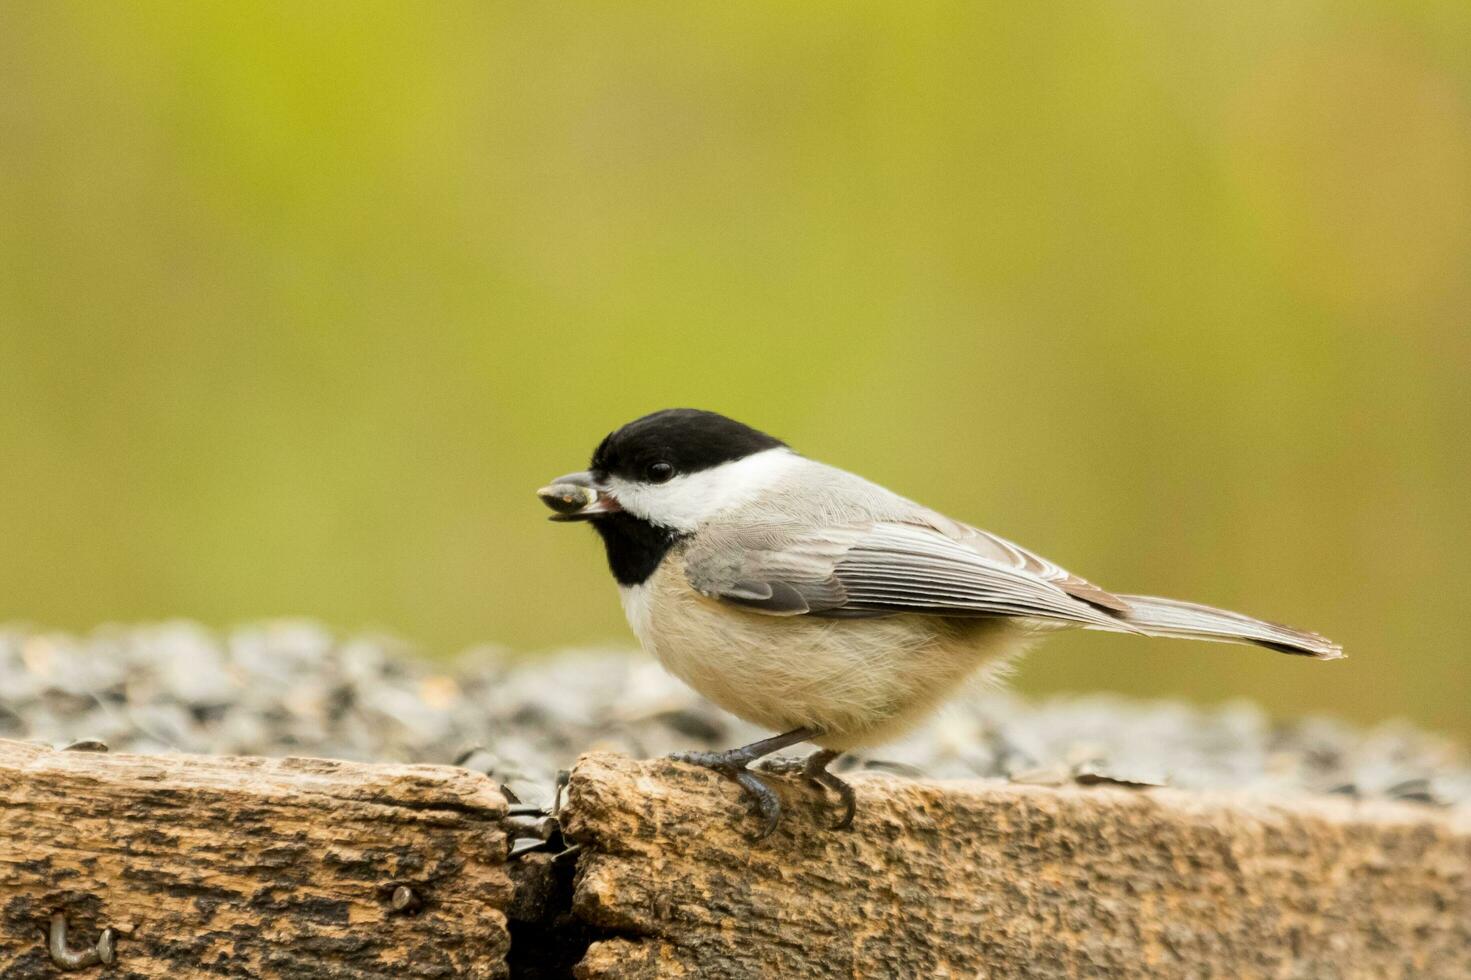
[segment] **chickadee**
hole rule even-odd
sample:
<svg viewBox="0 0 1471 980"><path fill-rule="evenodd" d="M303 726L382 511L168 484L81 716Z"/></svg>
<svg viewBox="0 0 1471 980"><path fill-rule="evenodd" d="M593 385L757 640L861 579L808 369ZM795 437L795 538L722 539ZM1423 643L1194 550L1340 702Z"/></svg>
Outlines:
<svg viewBox="0 0 1471 980"><path fill-rule="evenodd" d="M714 703L744 720L783 733L724 753L686 752L675 758L715 770L742 786L763 821L758 839L772 833L780 818L779 801L748 764L803 740L821 747L800 766L807 783L839 793L843 806L839 829L853 821L854 791L826 768L844 751L892 739L924 718L975 671L1004 665L1045 634L1075 628L1249 644L1325 660L1341 658L1341 647L1320 635L1189 602L1109 592L1002 538L949 518L851 473L805 458L772 436L710 411L671 409L649 414L611 433L596 447L589 471L565 475L538 493L560 521L590 521L602 538L628 621L642 644L664 667Z"/></svg>

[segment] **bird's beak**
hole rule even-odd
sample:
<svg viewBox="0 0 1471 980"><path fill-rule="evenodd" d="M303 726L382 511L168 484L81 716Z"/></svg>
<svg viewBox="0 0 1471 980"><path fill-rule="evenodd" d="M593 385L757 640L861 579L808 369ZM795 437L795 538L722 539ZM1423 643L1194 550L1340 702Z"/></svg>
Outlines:
<svg viewBox="0 0 1471 980"><path fill-rule="evenodd" d="M590 472L576 472L558 478L549 485L538 490L537 494L544 504L556 512L549 519L560 522L590 520L605 514L615 513L621 510L617 500L609 494L605 488L599 486Z"/></svg>

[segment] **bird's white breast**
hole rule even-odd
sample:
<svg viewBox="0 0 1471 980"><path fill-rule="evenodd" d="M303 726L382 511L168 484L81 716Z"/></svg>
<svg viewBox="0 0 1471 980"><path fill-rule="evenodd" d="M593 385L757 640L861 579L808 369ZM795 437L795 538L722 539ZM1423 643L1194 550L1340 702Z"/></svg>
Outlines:
<svg viewBox="0 0 1471 980"><path fill-rule="evenodd" d="M653 646L650 640L651 607L650 598L650 587L647 582L634 585L619 585L619 591L621 604L629 625L645 650L653 654Z"/></svg>
<svg viewBox="0 0 1471 980"><path fill-rule="evenodd" d="M1027 637L1014 624L1000 620L956 620L906 615L867 619L771 616L745 610L700 595L688 585L676 550L646 583L620 588L625 615L644 648L668 670L718 706L750 722L778 732L808 725L827 734L815 741L827 747L846 748L888 740L920 720L981 665L1006 660L1023 646Z"/></svg>

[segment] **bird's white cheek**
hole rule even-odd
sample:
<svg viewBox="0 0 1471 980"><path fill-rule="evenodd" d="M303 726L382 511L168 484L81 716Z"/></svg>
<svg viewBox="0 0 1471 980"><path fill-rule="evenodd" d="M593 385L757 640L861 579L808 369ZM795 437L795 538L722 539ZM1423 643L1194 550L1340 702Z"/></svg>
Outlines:
<svg viewBox="0 0 1471 980"><path fill-rule="evenodd" d="M647 521L683 532L691 532L715 515L748 502L782 481L794 467L801 465L801 458L784 448L776 448L706 470L680 475L664 484L652 484L615 479L611 483L612 494L624 510Z"/></svg>
<svg viewBox="0 0 1471 980"><path fill-rule="evenodd" d="M695 474L690 476L680 476L665 484L653 485L616 481L613 486L613 495L624 510L635 516L663 526L686 532L694 530L718 504L718 494L705 474Z"/></svg>

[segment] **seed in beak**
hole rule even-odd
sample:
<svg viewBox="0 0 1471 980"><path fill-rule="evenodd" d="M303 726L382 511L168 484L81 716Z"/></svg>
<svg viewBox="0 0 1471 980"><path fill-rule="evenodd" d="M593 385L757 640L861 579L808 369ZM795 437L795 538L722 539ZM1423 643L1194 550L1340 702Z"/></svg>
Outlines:
<svg viewBox="0 0 1471 980"><path fill-rule="evenodd" d="M574 514L591 505L597 498L597 493L592 488L573 484L554 484L540 489L536 492L543 503L551 509L561 514Z"/></svg>

